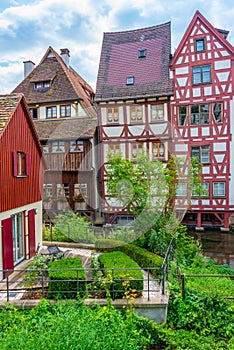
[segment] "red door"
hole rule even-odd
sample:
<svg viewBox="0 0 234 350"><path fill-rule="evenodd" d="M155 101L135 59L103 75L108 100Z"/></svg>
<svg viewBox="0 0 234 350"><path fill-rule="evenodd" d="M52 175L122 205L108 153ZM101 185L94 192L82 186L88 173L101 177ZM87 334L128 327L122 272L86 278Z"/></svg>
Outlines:
<svg viewBox="0 0 234 350"><path fill-rule="evenodd" d="M30 258L34 256L36 251L35 233L35 213L34 209L28 211L28 224L29 242L29 256Z"/></svg>
<svg viewBox="0 0 234 350"><path fill-rule="evenodd" d="M2 221L2 249L3 269L6 270L13 270L14 268L13 248L12 229L12 219L11 217ZM5 272L4 274L4 279L5 277Z"/></svg>

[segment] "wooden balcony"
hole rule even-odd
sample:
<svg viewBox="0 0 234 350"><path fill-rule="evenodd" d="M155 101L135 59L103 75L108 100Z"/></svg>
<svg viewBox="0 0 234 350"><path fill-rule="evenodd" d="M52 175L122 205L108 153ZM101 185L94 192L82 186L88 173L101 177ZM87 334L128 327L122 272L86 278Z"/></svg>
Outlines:
<svg viewBox="0 0 234 350"><path fill-rule="evenodd" d="M92 163L91 154L75 153L44 153L44 155L47 165L47 170L70 171L90 171L92 166Z"/></svg>

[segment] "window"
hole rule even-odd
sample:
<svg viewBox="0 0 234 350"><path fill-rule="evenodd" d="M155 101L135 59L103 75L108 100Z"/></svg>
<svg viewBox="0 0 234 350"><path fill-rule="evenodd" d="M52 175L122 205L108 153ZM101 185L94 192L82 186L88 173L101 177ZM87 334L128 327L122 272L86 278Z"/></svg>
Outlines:
<svg viewBox="0 0 234 350"><path fill-rule="evenodd" d="M13 164L14 176L17 177L24 177L29 175L30 156L29 154L21 151L14 151L13 154Z"/></svg>
<svg viewBox="0 0 234 350"><path fill-rule="evenodd" d="M150 109L151 115L151 120L152 122L160 120L163 120L164 118L164 111L163 104L160 104L156 105L151 105L151 111Z"/></svg>
<svg viewBox="0 0 234 350"><path fill-rule="evenodd" d="M34 120L38 119L38 112L37 108L30 108L29 111L32 118Z"/></svg>
<svg viewBox="0 0 234 350"><path fill-rule="evenodd" d="M213 196L216 197L225 197L226 193L226 183L224 182L214 182L213 185Z"/></svg>
<svg viewBox="0 0 234 350"><path fill-rule="evenodd" d="M138 50L138 58L142 58L146 57L146 49L141 49L143 50Z"/></svg>
<svg viewBox="0 0 234 350"><path fill-rule="evenodd" d="M141 122L143 119L143 106L141 105L136 106L138 105L134 106L131 106L130 109L130 121L133 122Z"/></svg>
<svg viewBox="0 0 234 350"><path fill-rule="evenodd" d="M205 164L210 162L210 146L208 145L205 145L201 146L192 146L191 149L191 156L198 159L197 160L202 164Z"/></svg>
<svg viewBox="0 0 234 350"><path fill-rule="evenodd" d="M53 107L46 107L46 118L56 118L57 116L57 107L55 106L51 106Z"/></svg>
<svg viewBox="0 0 234 350"><path fill-rule="evenodd" d="M165 158L165 146L164 144L160 142L157 142L152 144L152 159L155 160L162 158Z"/></svg>
<svg viewBox="0 0 234 350"><path fill-rule="evenodd" d="M81 194L85 197L87 197L87 184L85 183L76 183L78 184L74 184L74 196Z"/></svg>
<svg viewBox="0 0 234 350"><path fill-rule="evenodd" d="M106 109L107 117L107 123L118 123L119 121L119 111L118 107L114 107L116 108L108 108Z"/></svg>
<svg viewBox="0 0 234 350"><path fill-rule="evenodd" d="M191 105L190 108L190 124L193 125L205 124L209 124L209 104L202 104L198 105Z"/></svg>
<svg viewBox="0 0 234 350"><path fill-rule="evenodd" d="M180 182L176 183L176 197L187 197L187 183L183 182Z"/></svg>
<svg viewBox="0 0 234 350"><path fill-rule="evenodd" d="M204 84L211 83L211 69L210 65L206 65L202 66L194 67L192 68L193 84L195 85L200 84Z"/></svg>
<svg viewBox="0 0 234 350"><path fill-rule="evenodd" d="M79 140L74 140L76 141L70 141L70 152L83 152L84 150L84 146L83 141Z"/></svg>
<svg viewBox="0 0 234 350"><path fill-rule="evenodd" d="M52 144L52 153L64 153L65 151L65 142L63 141L53 141Z"/></svg>
<svg viewBox="0 0 234 350"><path fill-rule="evenodd" d="M67 183L63 183L65 184L57 184L57 196L60 197L67 197L68 199L69 195L69 184Z"/></svg>
<svg viewBox="0 0 234 350"><path fill-rule="evenodd" d="M50 81L45 81L43 82L35 82L34 87L37 91L38 90L45 88L43 89L48 88L50 87Z"/></svg>
<svg viewBox="0 0 234 350"><path fill-rule="evenodd" d="M179 106L178 121L178 125L180 126L184 126L185 124L186 119L187 115L187 107L185 106Z"/></svg>
<svg viewBox="0 0 234 350"><path fill-rule="evenodd" d="M195 42L195 50L198 52L205 51L205 39L203 38L201 39L196 39Z"/></svg>
<svg viewBox="0 0 234 350"><path fill-rule="evenodd" d="M16 265L24 259L24 212L19 213L12 216L12 233L13 249L13 253L14 265Z"/></svg>
<svg viewBox="0 0 234 350"><path fill-rule="evenodd" d="M49 153L49 145L47 144L42 145L43 147L43 152L45 153Z"/></svg>
<svg viewBox="0 0 234 350"><path fill-rule="evenodd" d="M119 144L115 143L111 143L113 144L108 144L108 153L117 154L115 153L120 153L120 144L118 143Z"/></svg>
<svg viewBox="0 0 234 350"><path fill-rule="evenodd" d="M52 188L52 184L44 184L43 187L43 192L44 196L52 197L53 193Z"/></svg>
<svg viewBox="0 0 234 350"><path fill-rule="evenodd" d="M193 190L192 192L192 196L195 197L209 197L209 182L204 182L200 183L201 187L205 190L203 192L202 188L200 192Z"/></svg>
<svg viewBox="0 0 234 350"><path fill-rule="evenodd" d="M126 85L133 85L134 83L134 79L135 81L134 76L129 76L127 77L126 78Z"/></svg>
<svg viewBox="0 0 234 350"><path fill-rule="evenodd" d="M218 103L213 103L213 115L216 123L221 123L222 121L222 115L223 113L222 108L223 106L221 102L216 102Z"/></svg>
<svg viewBox="0 0 234 350"><path fill-rule="evenodd" d="M143 148L142 144L138 143L136 144L132 144L131 147L131 156L134 161L136 159L138 155L142 153Z"/></svg>
<svg viewBox="0 0 234 350"><path fill-rule="evenodd" d="M64 106L60 106L60 117L70 117L71 115L71 105L62 105Z"/></svg>

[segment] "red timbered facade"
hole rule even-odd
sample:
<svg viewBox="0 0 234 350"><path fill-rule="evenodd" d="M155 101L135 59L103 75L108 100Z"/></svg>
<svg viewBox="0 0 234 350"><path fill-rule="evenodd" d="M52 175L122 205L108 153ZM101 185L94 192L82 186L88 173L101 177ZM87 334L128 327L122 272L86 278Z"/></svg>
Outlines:
<svg viewBox="0 0 234 350"><path fill-rule="evenodd" d="M234 125L232 112L234 105L233 100L234 48L227 40L228 31L216 29L197 11L194 16L183 37L174 55L170 68L173 73L174 87L174 98L171 104L171 111L175 154L184 157L186 165L191 157L196 157L202 165L202 181L206 192L200 200L191 192L191 206L188 202L188 210L183 222L201 229L206 226L217 226L228 230L230 216L234 211L234 167L233 142ZM186 184L182 182L178 187L177 199L178 204L188 196Z"/></svg>
<svg viewBox="0 0 234 350"><path fill-rule="evenodd" d="M163 162L167 163L170 144L170 98L173 94L172 82L169 76L170 48L170 22L158 26L130 31L104 34L95 98L98 109L99 139L100 145L100 179L102 198L102 212L107 223L125 224L133 219L117 201L109 198L105 185L106 172L105 165L109 153L121 152L123 157L135 160L138 154L145 150L152 160L159 159Z"/></svg>
<svg viewBox="0 0 234 350"><path fill-rule="evenodd" d="M28 109L23 95L17 94L12 94L8 95L0 95L0 178L1 182L0 201L0 278L6 277L2 270L13 270L15 266L24 260L32 257L35 253L37 244L40 244L42 239L42 204L43 178L44 170L42 158L42 149Z"/></svg>

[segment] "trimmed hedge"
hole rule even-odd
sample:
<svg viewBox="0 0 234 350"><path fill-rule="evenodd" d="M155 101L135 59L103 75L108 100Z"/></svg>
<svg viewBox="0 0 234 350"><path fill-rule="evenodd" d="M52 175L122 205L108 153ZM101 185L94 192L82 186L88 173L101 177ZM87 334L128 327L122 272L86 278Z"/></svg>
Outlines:
<svg viewBox="0 0 234 350"><path fill-rule="evenodd" d="M101 239L96 241L95 245L95 249L97 250L101 250L105 249L107 251L121 251L126 254L139 264L140 268L151 268L150 272L153 276L154 277L161 276L161 267L164 259L162 257L155 254L145 249L140 247L133 244L127 244L124 242L106 239ZM151 269L153 268L157 268L157 270Z"/></svg>
<svg viewBox="0 0 234 350"><path fill-rule="evenodd" d="M126 291L131 289L138 290L142 291L144 286L143 281L143 274L138 264L134 261L127 255L119 251L114 252L106 253L99 255L98 260L101 268L108 269L103 271L103 272L107 278L107 282L110 279L114 281L110 284L111 294L113 298L123 297ZM130 270L135 268L137 270ZM109 268L114 270L108 270ZM128 270L125 268L131 268ZM138 295L142 295L139 292ZM124 282L128 281L127 284Z"/></svg>
<svg viewBox="0 0 234 350"><path fill-rule="evenodd" d="M84 296L86 289L86 275L84 270L82 266L82 262L80 258L74 257L76 258L66 258L54 261L50 263L48 267L49 281L49 286L48 297L52 299L70 299L77 298L78 292L80 296Z"/></svg>

